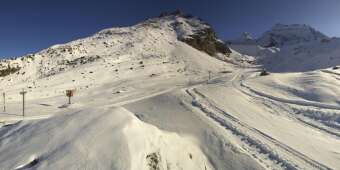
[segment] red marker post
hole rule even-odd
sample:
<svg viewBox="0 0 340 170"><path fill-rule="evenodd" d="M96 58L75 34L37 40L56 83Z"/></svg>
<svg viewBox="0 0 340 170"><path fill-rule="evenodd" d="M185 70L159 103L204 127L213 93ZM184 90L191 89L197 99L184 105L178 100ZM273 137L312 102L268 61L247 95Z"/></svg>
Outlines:
<svg viewBox="0 0 340 170"><path fill-rule="evenodd" d="M66 90L66 96L67 96L69 100L68 99L68 104L71 104L71 97L73 97L75 92L75 90Z"/></svg>

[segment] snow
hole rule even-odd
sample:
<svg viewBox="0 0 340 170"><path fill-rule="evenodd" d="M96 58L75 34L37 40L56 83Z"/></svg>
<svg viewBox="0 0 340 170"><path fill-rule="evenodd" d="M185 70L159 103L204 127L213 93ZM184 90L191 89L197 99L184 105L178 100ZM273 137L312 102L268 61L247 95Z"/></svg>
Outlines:
<svg viewBox="0 0 340 170"><path fill-rule="evenodd" d="M328 39L328 37L320 32L315 30L315 29L307 25L294 24L288 25L280 24L276 24L268 31L263 34L258 40L259 43L263 46L268 46L273 43L278 46L299 44L311 41L320 41L324 39Z"/></svg>
<svg viewBox="0 0 340 170"><path fill-rule="evenodd" d="M196 144L186 137L162 131L153 126L145 124L139 120L130 112L122 108L113 108L100 110L86 109L72 113L60 114L50 119L39 121L33 121L23 122L3 128L0 132L5 139L1 143L7 147L1 147L1 153L0 162L0 166L5 169L20 169L19 167L27 164L33 160L37 160L37 165L31 165L38 169L144 169L149 169L150 160L144 159L155 152L158 162L157 166L172 168L195 169L211 169L211 166ZM8 161L7 157L12 157ZM188 157L191 153L192 158Z"/></svg>
<svg viewBox="0 0 340 170"><path fill-rule="evenodd" d="M232 53L228 56L219 54L213 57L178 40L210 27L199 19L173 15L166 16L150 19L131 27L113 28L107 29L88 37L65 44L56 45L37 53L12 60L1 61L1 69L20 66L20 71L1 78L0 89L6 93L6 112L0 112L0 169L141 169L145 170L198 169L340 169L340 146L339 139L340 135L339 78L340 72L329 67L337 64L338 39L332 39L328 42L322 42L314 39L297 43L296 39L275 47L265 47L253 40L249 43L238 42L230 45ZM273 31L281 33L283 29L288 32L289 38L297 33L308 30L302 37L316 35L317 39L323 37L306 26L290 26L278 25ZM22 89L26 89L26 117L21 117L22 97L19 93ZM72 99L72 104L66 104L68 100L64 90L75 89L75 95ZM272 71L268 76L259 76L259 70L262 66ZM294 55L294 49L302 53ZM311 57L306 57L312 50ZM256 62L263 65L252 65Z"/></svg>
<svg viewBox="0 0 340 170"><path fill-rule="evenodd" d="M260 94L252 92L245 88L239 83L245 80L248 73L241 73L242 76L238 76L230 85L214 85L198 87L191 91L196 97L197 104L202 110L232 131L242 139L248 141L251 146L255 146L262 152L272 155L271 157L282 164L284 168L294 167L298 169L309 169L317 167L322 169L326 168L339 169L337 162L339 159L337 152L340 148L338 136L331 133L323 133L317 128L311 128L307 125L296 119L297 115L290 110L290 103L283 100L278 100L275 98L269 98ZM275 87L270 88L260 89L267 94L274 95ZM298 103L292 103L297 105L301 108L306 108L305 105ZM335 127L332 131L339 132ZM326 109L334 110L330 107ZM316 108L322 108L317 105Z"/></svg>
<svg viewBox="0 0 340 170"><path fill-rule="evenodd" d="M340 42L338 38L329 38L313 28L306 25L286 25L278 24L258 38L255 43L248 43L247 41L241 42L237 41L231 43L230 47L234 50L242 54L256 57L256 62L272 72L303 72L329 68L340 64L339 56Z"/></svg>

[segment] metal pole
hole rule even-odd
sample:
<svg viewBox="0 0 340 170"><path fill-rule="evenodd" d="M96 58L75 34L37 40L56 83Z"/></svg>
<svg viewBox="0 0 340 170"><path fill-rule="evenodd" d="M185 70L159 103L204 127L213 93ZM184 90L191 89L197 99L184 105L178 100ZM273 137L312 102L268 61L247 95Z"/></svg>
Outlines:
<svg viewBox="0 0 340 170"><path fill-rule="evenodd" d="M23 90L23 117L25 117L25 94Z"/></svg>
<svg viewBox="0 0 340 170"><path fill-rule="evenodd" d="M27 93L23 88L22 92L19 93L22 95L23 95L23 114L22 114L24 118L25 114L25 94Z"/></svg>
<svg viewBox="0 0 340 170"><path fill-rule="evenodd" d="M71 96L69 96L69 104L71 104Z"/></svg>
<svg viewBox="0 0 340 170"><path fill-rule="evenodd" d="M3 92L3 111L6 112L6 101L5 92Z"/></svg>

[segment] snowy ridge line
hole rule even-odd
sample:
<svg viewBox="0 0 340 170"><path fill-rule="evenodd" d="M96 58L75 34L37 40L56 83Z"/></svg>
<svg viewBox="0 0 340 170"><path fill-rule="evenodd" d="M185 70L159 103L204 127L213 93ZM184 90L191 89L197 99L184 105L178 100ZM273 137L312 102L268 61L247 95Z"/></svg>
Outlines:
<svg viewBox="0 0 340 170"><path fill-rule="evenodd" d="M312 159L300 152L281 142L264 133L259 130L248 125L242 122L238 119L234 117L218 107L217 106L213 101L208 100L208 98L203 94L195 89L193 89L193 92L198 95L196 95L196 99L197 97L197 96L206 101L209 108L212 108L219 113L229 118L235 122L242 127L243 127L262 136L264 138L271 142L276 146L278 146L283 149L289 153L290 153L304 161L311 165L312 167L320 169L332 169ZM257 142L261 145L265 145L266 144L261 144L263 143L259 141ZM252 139L247 135L249 139L256 141L255 139ZM268 151L272 152L272 149Z"/></svg>
<svg viewBox="0 0 340 170"><path fill-rule="evenodd" d="M335 75L340 76L340 73L332 72L334 71L324 70L319 70L322 72L331 74Z"/></svg>
<svg viewBox="0 0 340 170"><path fill-rule="evenodd" d="M333 105L329 104L316 102L310 101L294 100L277 97L270 95L264 93L254 89L247 85L242 82L241 81L240 86L247 88L250 91L262 97L269 98L269 99L285 103L294 104L294 105L309 106L316 107L326 109L340 110L340 106Z"/></svg>
<svg viewBox="0 0 340 170"><path fill-rule="evenodd" d="M334 71L325 70L321 70L321 72L329 74L331 74L332 77L339 81L340 81L340 77L339 79L340 73L332 72Z"/></svg>
<svg viewBox="0 0 340 170"><path fill-rule="evenodd" d="M210 118L228 130L230 130L234 135L239 137L241 141L243 141L247 147L251 148L255 147L255 149L251 149L251 152L255 152L258 154L268 154L268 157L270 161L274 164L281 166L283 168L296 170L299 168L295 168L299 165L294 165L280 157L277 153L272 152L272 151L269 147L257 140L256 140L245 134L229 121L228 122L223 118L214 113L214 112L205 105L199 101L198 97L188 89L187 88L186 93L190 95L193 99L192 105L197 108L203 112ZM224 115L229 118L234 122L238 122L239 121L235 118L229 115ZM261 159L258 157L254 157L254 154L250 154L256 159ZM261 160L261 162L266 162L263 160Z"/></svg>

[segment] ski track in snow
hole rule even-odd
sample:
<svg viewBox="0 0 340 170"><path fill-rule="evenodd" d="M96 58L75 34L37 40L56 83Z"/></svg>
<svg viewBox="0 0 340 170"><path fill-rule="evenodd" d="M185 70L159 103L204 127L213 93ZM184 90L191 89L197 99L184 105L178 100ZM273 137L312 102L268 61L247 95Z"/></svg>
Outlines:
<svg viewBox="0 0 340 170"><path fill-rule="evenodd" d="M274 139L258 130L247 125L243 123L239 120L227 113L217 107L209 102L207 105L204 105L201 100L206 98L199 93L195 90L187 90L187 93L193 97L194 101L193 105L199 108L204 112L211 118L227 129L233 132L235 135L240 136L241 140L243 141L251 147L254 147L260 151L257 151L261 154L268 154L268 158L275 162L276 162L286 169L299 169L298 165L292 163L284 158L280 157L281 156L276 153L272 151L275 149L269 148L259 140L255 139L253 136L249 136L238 127L236 126L241 126L241 127L251 131L260 135L268 141L272 142L274 145L278 146L286 151L291 154L292 154L298 158L303 160L309 164L314 168L321 169L331 169L320 163L309 158L301 153L282 143ZM223 117L217 116L219 114L225 115ZM230 123L231 120L234 123Z"/></svg>
<svg viewBox="0 0 340 170"><path fill-rule="evenodd" d="M317 161L312 159L298 151L264 133L259 130L244 123L238 119L229 114L222 109L217 106L214 102L208 99L208 97L198 91L194 86L185 90L187 94L193 98L193 106L198 108L205 113L209 117L214 120L219 124L229 130L235 135L240 137L242 141L246 143L250 147L255 147L256 152L260 154L268 154L268 157L271 161L285 169L300 169L303 168L293 162L295 159L299 159L309 164L311 168L315 169L326 170L332 169L323 164ZM276 101L285 103L300 104L300 103L304 106L311 106L325 108L330 109L339 108L325 104L317 104L314 102L303 102L281 99L274 96L266 95L259 95L262 97L266 97L270 99L277 99ZM230 79L233 88L240 91L245 94L250 95L239 88L237 84L239 83L241 88L244 87L257 94L255 90L254 91L250 88L243 85L243 80L236 80L240 77L240 73L236 73L234 77ZM275 152L274 149L267 145L262 142L260 142L264 140L271 143L290 155L294 155L294 159L288 159ZM257 137L246 134L250 132L261 136L261 139L256 139ZM312 128L318 128L313 126L309 124ZM243 79L245 75L241 75ZM240 130L245 129L247 130Z"/></svg>
<svg viewBox="0 0 340 170"><path fill-rule="evenodd" d="M245 79L244 79L239 82L239 86L237 83L233 83L234 88L237 89L244 94L248 95L248 96L270 102L273 105L280 107L282 107L282 104L289 104L301 106L309 106L313 107L318 108L333 110L339 110L340 106L331 105L323 103L309 101L305 101L293 100L285 99L271 95L266 94L255 89L245 84ZM311 127L316 129L327 133L334 136L338 139L340 136L340 132L338 128L337 127L333 127L326 124L327 127L332 129L331 130L323 127L315 123L312 122L316 120L313 120L305 116L299 117L294 114L292 114L295 119L298 120L304 124Z"/></svg>

